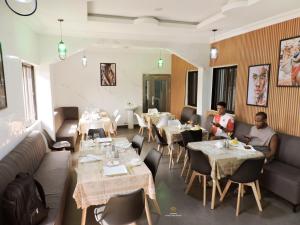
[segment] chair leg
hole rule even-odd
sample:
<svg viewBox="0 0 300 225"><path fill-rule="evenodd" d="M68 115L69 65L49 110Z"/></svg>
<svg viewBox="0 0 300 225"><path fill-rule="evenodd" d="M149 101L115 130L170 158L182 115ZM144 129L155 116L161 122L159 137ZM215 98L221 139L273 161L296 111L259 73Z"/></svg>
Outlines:
<svg viewBox="0 0 300 225"><path fill-rule="evenodd" d="M181 147L179 145L179 150L180 148L179 153L177 157L177 161L175 162L179 163L180 158L182 154L182 150L183 151Z"/></svg>
<svg viewBox="0 0 300 225"><path fill-rule="evenodd" d="M85 225L86 224L86 220L87 208L83 208L82 211L81 224L81 225Z"/></svg>
<svg viewBox="0 0 300 225"><path fill-rule="evenodd" d="M160 151L160 149L161 145L159 144L157 149L158 151L159 153Z"/></svg>
<svg viewBox="0 0 300 225"><path fill-rule="evenodd" d="M158 203L156 199L155 199L152 201L156 210L159 215L161 215L161 211Z"/></svg>
<svg viewBox="0 0 300 225"><path fill-rule="evenodd" d="M152 225L152 220L150 211L149 207L148 198L147 200L147 195L145 195L145 208L146 214L148 225Z"/></svg>
<svg viewBox="0 0 300 225"><path fill-rule="evenodd" d="M258 179L255 183L256 183L256 187L259 199L260 201L261 199L261 194L260 187Z"/></svg>
<svg viewBox="0 0 300 225"><path fill-rule="evenodd" d="M242 184L239 183L238 192L237 202L236 211L236 216L240 215L239 214L240 206L240 201L242 188Z"/></svg>
<svg viewBox="0 0 300 225"><path fill-rule="evenodd" d="M173 168L172 167L173 155L173 150L170 150L169 164L169 169Z"/></svg>
<svg viewBox="0 0 300 225"><path fill-rule="evenodd" d="M187 175L185 181L186 184L188 181L191 169L191 165L189 164Z"/></svg>
<svg viewBox="0 0 300 225"><path fill-rule="evenodd" d="M256 188L256 187L254 182L253 182L249 185L251 185L255 198L257 204L260 212L262 211L262 208L259 198Z"/></svg>
<svg viewBox="0 0 300 225"><path fill-rule="evenodd" d="M181 176L182 177L188 163L188 161L187 156L184 160L183 169L182 167Z"/></svg>
<svg viewBox="0 0 300 225"><path fill-rule="evenodd" d="M221 195L220 201L222 202L224 198L227 193L232 182L233 181L228 180L228 182L227 182L223 192Z"/></svg>
<svg viewBox="0 0 300 225"><path fill-rule="evenodd" d="M204 174L203 179L203 206L207 205L206 204L206 188L207 182L206 181L206 177Z"/></svg>
<svg viewBox="0 0 300 225"><path fill-rule="evenodd" d="M220 185L218 180L216 180L217 189L220 196L220 198L222 193Z"/></svg>
<svg viewBox="0 0 300 225"><path fill-rule="evenodd" d="M197 174L195 171L193 171L190 181L185 192L185 194L189 194L188 193L190 190L194 180Z"/></svg>
<svg viewBox="0 0 300 225"><path fill-rule="evenodd" d="M245 185L241 184L241 198L245 197L244 196L245 188L244 190L244 186Z"/></svg>

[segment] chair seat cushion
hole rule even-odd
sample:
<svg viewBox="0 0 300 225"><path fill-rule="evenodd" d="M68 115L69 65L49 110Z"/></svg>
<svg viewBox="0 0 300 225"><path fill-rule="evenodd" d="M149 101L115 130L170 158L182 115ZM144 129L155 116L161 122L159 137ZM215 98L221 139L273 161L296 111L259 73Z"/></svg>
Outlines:
<svg viewBox="0 0 300 225"><path fill-rule="evenodd" d="M274 160L270 163L265 165L263 173L261 179L261 185L267 189L285 199L294 204L300 204L300 169L281 162L277 160Z"/></svg>
<svg viewBox="0 0 300 225"><path fill-rule="evenodd" d="M39 181L43 187L45 194L47 206L50 208L48 216L40 225L47 224L55 224L57 221L62 219L65 199L68 185L69 167L69 163L70 151L60 151L58 152L50 152L46 154L38 170L34 175L35 179Z"/></svg>

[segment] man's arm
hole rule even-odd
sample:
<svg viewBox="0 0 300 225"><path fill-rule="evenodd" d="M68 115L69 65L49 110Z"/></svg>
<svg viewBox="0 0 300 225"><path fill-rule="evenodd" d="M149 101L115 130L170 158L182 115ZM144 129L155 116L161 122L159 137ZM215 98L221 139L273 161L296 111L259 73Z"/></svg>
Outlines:
<svg viewBox="0 0 300 225"><path fill-rule="evenodd" d="M270 159L272 157L275 155L278 147L278 135L276 134L274 134L271 139L269 146L270 151L265 154L266 158Z"/></svg>

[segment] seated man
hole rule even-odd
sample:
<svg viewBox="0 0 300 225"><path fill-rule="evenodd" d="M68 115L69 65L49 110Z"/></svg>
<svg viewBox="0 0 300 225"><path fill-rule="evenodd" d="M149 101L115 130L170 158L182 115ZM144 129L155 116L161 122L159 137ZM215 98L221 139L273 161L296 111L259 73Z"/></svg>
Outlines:
<svg viewBox="0 0 300 225"><path fill-rule="evenodd" d="M272 128L268 126L267 122L267 114L264 112L258 112L255 117L255 126L252 127L249 134L244 137L246 138L245 142L250 145L254 146L255 149L263 152L265 156L268 160L272 160L276 152L278 144L278 137Z"/></svg>
<svg viewBox="0 0 300 225"><path fill-rule="evenodd" d="M213 119L212 125L210 131L210 139L213 140L217 139L228 138L228 133L232 133L234 129L234 120L232 116L226 113L226 103L224 102L218 102L217 104L217 108L218 114L215 115Z"/></svg>

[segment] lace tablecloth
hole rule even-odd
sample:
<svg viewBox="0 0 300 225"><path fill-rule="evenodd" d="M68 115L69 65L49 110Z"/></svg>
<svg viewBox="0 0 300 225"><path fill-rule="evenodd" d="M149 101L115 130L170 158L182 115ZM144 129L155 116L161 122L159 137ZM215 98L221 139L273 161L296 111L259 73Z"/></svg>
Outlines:
<svg viewBox="0 0 300 225"><path fill-rule="evenodd" d="M152 199L156 199L155 187L151 172L143 162L140 166L131 166L130 161L135 158L139 158L135 151L131 148L119 153L119 159L117 159L121 164L126 166L128 173L124 175L108 176L103 175L103 166L107 164L108 160L105 152L108 147L103 148L98 145L93 147L88 150L84 150L80 152L81 157L88 154L95 154L102 159L99 161L83 163L79 163L76 169L77 175L77 183L73 195L78 208L86 208L91 205L105 204L111 197L120 194L125 194L136 190L142 188L144 189L146 194Z"/></svg>

